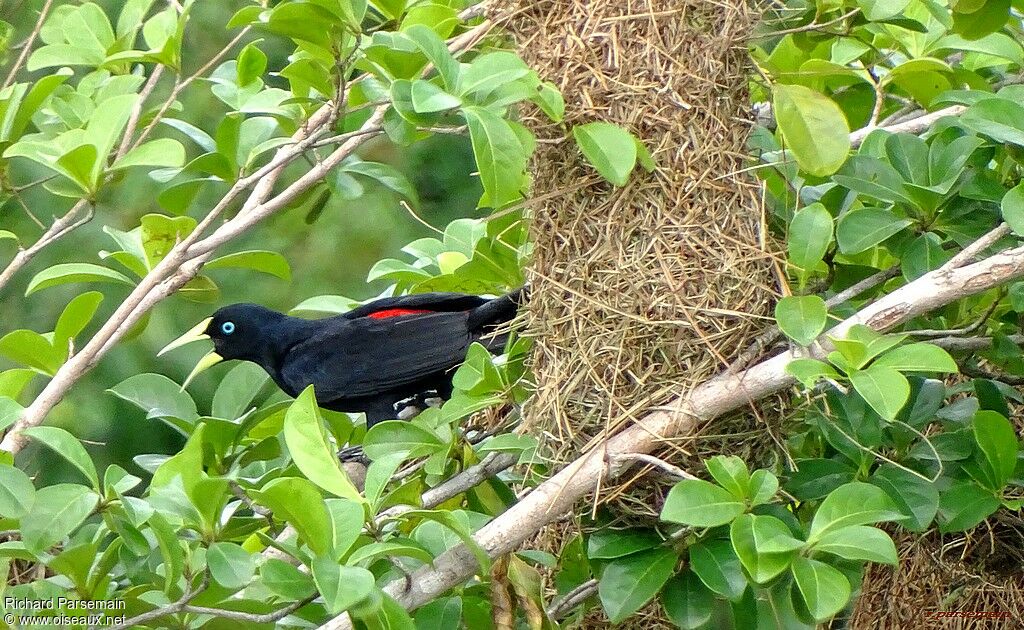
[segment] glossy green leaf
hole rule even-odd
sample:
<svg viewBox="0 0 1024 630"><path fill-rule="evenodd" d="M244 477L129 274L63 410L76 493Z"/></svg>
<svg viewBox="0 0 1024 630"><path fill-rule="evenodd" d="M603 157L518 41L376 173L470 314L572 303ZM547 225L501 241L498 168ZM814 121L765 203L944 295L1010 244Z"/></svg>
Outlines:
<svg viewBox="0 0 1024 630"><path fill-rule="evenodd" d="M833 238L833 218L821 203L814 203L798 211L790 222L787 246L790 262L798 267L807 270L814 269L823 258Z"/></svg>
<svg viewBox="0 0 1024 630"><path fill-rule="evenodd" d="M285 416L283 432L286 444L294 462L307 478L322 488L338 496L362 503L362 497L340 465L336 454L337 447L332 446L322 422L311 385L300 394L289 408Z"/></svg>
<svg viewBox="0 0 1024 630"><path fill-rule="evenodd" d="M252 579L255 572L254 556L237 544L228 542L215 542L208 548L206 557L211 576L216 583L230 590L236 590L245 587Z"/></svg>
<svg viewBox="0 0 1024 630"><path fill-rule="evenodd" d="M817 176L825 176L836 172L845 161L850 148L849 129L845 115L833 101L821 93L799 85L776 84L772 87L774 110L779 128L786 142L786 148L791 152L802 170Z"/></svg>
<svg viewBox="0 0 1024 630"><path fill-rule="evenodd" d="M887 420L894 420L897 415L909 398L910 392L910 386L905 376L893 368L874 364L864 370L855 371L850 377L855 389L878 414Z"/></svg>
<svg viewBox="0 0 1024 630"><path fill-rule="evenodd" d="M598 592L601 603L611 623L620 623L653 598L671 576L677 559L675 553L668 549L654 549L618 559L609 563L602 574L598 586Z"/></svg>
<svg viewBox="0 0 1024 630"><path fill-rule="evenodd" d="M824 330L827 323L827 307L822 297L813 296L791 296L780 299L775 308L775 315L780 330L799 345L804 346L810 345Z"/></svg>
<svg viewBox="0 0 1024 630"><path fill-rule="evenodd" d="M71 484L58 484L38 490L31 508L21 521L22 539L29 550L40 552L61 541L82 524L99 502L99 496L86 486Z"/></svg>
<svg viewBox="0 0 1024 630"><path fill-rule="evenodd" d="M287 281L291 279L291 270L287 259L279 253L271 251L259 250L251 250L228 254L215 259L206 264L206 269L229 268L238 268L249 269L272 275Z"/></svg>
<svg viewBox="0 0 1024 630"><path fill-rule="evenodd" d="M29 477L19 469L7 464L0 464L0 516L6 518L17 519L26 515L34 505L36 491Z"/></svg>
<svg viewBox="0 0 1024 630"><path fill-rule="evenodd" d="M327 556L333 542L331 522L325 503L320 493L310 481L296 477L283 477L271 481L258 491L252 493L259 504L269 508L278 519L282 519L292 525L306 544L319 556Z"/></svg>
<svg viewBox="0 0 1024 630"><path fill-rule="evenodd" d="M899 232L912 223L909 219L900 218L891 211L879 208L865 208L846 213L839 220L836 232L836 237L839 248L844 254L857 254L877 245Z"/></svg>
<svg viewBox="0 0 1024 630"><path fill-rule="evenodd" d="M97 472L91 458L79 440L65 429L53 426L37 426L24 429L23 434L44 445L69 462L82 473L97 491L101 490Z"/></svg>
<svg viewBox="0 0 1024 630"><path fill-rule="evenodd" d="M794 561L792 569L794 578L809 612L818 621L828 620L845 607L850 598L851 588L849 581L839 570L823 562L801 557Z"/></svg>
<svg viewBox="0 0 1024 630"><path fill-rule="evenodd" d="M896 506L884 491L876 486L861 482L852 482L839 487L828 495L819 507L813 518L810 528L808 542L813 545L826 533L846 527L901 519L902 515L896 511Z"/></svg>
<svg viewBox="0 0 1024 630"><path fill-rule="evenodd" d="M635 166L637 158L637 149L633 137L626 129L610 123L596 122L574 127L572 133L585 158L600 174L606 180L617 186L624 186Z"/></svg>
<svg viewBox="0 0 1024 630"><path fill-rule="evenodd" d="M661 598L663 607L667 615L677 626L686 630L695 630L703 627L712 617L714 595L693 572L686 572L670 580L663 589Z"/></svg>
<svg viewBox="0 0 1024 630"><path fill-rule="evenodd" d="M729 541L725 540L700 541L688 548L690 565L693 571L710 590L730 600L735 601L741 598L747 587L747 580L743 572L741 563Z"/></svg>
<svg viewBox="0 0 1024 630"><path fill-rule="evenodd" d="M26 292L26 296L43 289L64 284L86 282L118 283L130 286L134 285L126 276L118 272L102 266L86 263L62 263L50 267L36 274L29 283Z"/></svg>
<svg viewBox="0 0 1024 630"><path fill-rule="evenodd" d="M661 520L698 527L712 527L728 523L745 511L744 501L739 500L728 491L716 485L703 480L687 479L676 484L670 491L661 512Z"/></svg>
<svg viewBox="0 0 1024 630"><path fill-rule="evenodd" d="M335 562L326 558L315 558L311 564L312 574L317 588L323 598L327 611L332 615L336 615L350 608L368 596L374 587L375 580L373 574L364 568L339 565Z"/></svg>

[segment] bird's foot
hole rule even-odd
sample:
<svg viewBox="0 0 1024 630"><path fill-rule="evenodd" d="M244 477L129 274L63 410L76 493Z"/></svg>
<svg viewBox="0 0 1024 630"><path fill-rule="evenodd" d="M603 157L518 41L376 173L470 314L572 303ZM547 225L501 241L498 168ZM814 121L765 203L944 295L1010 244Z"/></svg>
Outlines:
<svg viewBox="0 0 1024 630"><path fill-rule="evenodd" d="M437 390L428 390L423 392L398 401L392 405L395 411L398 419L405 420L414 417L427 408L434 407L440 407L445 400L438 395Z"/></svg>
<svg viewBox="0 0 1024 630"><path fill-rule="evenodd" d="M361 447L357 446L341 448L337 454L339 461L344 463L351 462L356 462L369 467L370 461Z"/></svg>

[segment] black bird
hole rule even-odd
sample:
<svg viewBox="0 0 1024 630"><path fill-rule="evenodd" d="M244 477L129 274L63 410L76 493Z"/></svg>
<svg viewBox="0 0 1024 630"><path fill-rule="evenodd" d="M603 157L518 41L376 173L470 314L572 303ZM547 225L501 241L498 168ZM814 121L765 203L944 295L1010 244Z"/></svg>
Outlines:
<svg viewBox="0 0 1024 630"><path fill-rule="evenodd" d="M427 293L379 299L340 315L313 321L292 317L255 304L235 304L219 309L215 314L164 348L159 354L199 339L212 339L215 349L200 360L181 388L185 387L196 374L223 360L248 360L261 366L281 389L294 398L312 383L320 407L343 412L365 412L368 427L385 419L397 419L405 407L422 408L426 399L451 397L453 370L464 361L469 344L477 340L494 353L502 350L508 334L496 332L497 327L513 318L525 293L520 289L494 299L455 293Z"/></svg>

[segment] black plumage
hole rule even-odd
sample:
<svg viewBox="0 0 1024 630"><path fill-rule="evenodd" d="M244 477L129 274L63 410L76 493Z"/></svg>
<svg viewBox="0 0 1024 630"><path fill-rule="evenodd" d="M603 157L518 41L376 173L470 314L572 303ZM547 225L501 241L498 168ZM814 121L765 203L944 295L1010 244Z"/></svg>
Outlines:
<svg viewBox="0 0 1024 630"><path fill-rule="evenodd" d="M235 359L251 361L261 366L282 390L294 397L312 383L320 407L343 412L365 412L368 425L398 416L402 402L420 397L449 398L453 371L464 360L470 343L478 340L494 353L502 350L508 335L495 329L513 318L524 293L521 289L496 299L453 293L428 293L380 299L338 316L315 320L291 317L256 304L236 304L217 310L204 332L213 340L216 354L226 360Z"/></svg>

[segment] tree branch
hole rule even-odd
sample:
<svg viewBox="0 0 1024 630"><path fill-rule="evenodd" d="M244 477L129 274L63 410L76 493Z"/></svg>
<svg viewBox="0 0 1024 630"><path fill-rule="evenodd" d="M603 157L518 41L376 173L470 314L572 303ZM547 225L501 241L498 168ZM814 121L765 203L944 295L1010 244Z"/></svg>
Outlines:
<svg viewBox="0 0 1024 630"><path fill-rule="evenodd" d="M694 388L671 403L637 421L635 425L603 441L568 465L474 535L475 541L493 558L512 551L546 525L571 510L577 501L593 492L599 484L623 474L627 466L608 465L617 456L635 453L649 453L666 439L692 432L702 423L797 384L785 371L786 365L798 355L789 350L739 373L724 373ZM1024 275L1024 246L991 256L980 262L955 268L948 265L929 273L881 298L828 331L808 353L822 358L832 347L827 337L843 337L852 325L861 324L883 331L936 308L996 286ZM416 570L407 587L404 579L388 584L384 590L407 609L414 609L466 580L480 569L473 554L463 543L437 557L432 565ZM326 630L352 629L351 620L343 614L320 627Z"/></svg>
<svg viewBox="0 0 1024 630"><path fill-rule="evenodd" d="M857 148L870 133L877 129L882 129L893 134L903 132L916 134L925 131L936 121L947 116L957 116L966 110L965 106L955 105L940 110L885 127L871 125L855 131L850 134L850 140L852 148Z"/></svg>

